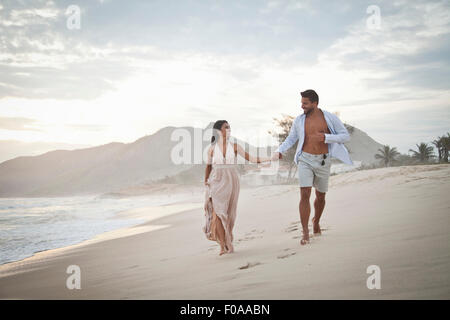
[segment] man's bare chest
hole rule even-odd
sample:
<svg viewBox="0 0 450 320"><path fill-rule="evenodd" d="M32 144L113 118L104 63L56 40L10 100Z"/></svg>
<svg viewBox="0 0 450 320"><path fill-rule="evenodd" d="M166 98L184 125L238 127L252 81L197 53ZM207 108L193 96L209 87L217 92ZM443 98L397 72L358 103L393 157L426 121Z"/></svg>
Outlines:
<svg viewBox="0 0 450 320"><path fill-rule="evenodd" d="M307 117L305 120L305 135L312 134L321 132L326 133L330 133L326 121L322 115L321 115L309 118Z"/></svg>

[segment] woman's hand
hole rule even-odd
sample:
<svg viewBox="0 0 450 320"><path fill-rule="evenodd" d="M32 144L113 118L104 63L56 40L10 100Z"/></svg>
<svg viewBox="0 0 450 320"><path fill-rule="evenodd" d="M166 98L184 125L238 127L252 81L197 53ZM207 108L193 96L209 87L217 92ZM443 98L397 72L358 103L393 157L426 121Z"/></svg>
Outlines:
<svg viewBox="0 0 450 320"><path fill-rule="evenodd" d="M257 159L257 163L271 162L272 160L271 158L265 157L258 157Z"/></svg>

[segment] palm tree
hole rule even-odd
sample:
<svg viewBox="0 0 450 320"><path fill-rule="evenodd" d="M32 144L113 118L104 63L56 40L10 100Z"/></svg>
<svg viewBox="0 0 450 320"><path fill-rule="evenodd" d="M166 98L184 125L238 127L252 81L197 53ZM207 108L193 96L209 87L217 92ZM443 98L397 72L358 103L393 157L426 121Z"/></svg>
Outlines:
<svg viewBox="0 0 450 320"><path fill-rule="evenodd" d="M450 146L450 133L447 133L447 136L445 136L441 137L442 141L442 153L443 161L447 163L450 161L448 161Z"/></svg>
<svg viewBox="0 0 450 320"><path fill-rule="evenodd" d="M432 141L432 143L436 148L438 151L438 162L440 163L442 159L443 153L443 139L446 137L438 137L437 139Z"/></svg>
<svg viewBox="0 0 450 320"><path fill-rule="evenodd" d="M417 151L410 149L408 150L413 153L412 157L417 161L421 163L425 163L430 161L431 159L435 157L433 150L433 147L428 145L427 143L423 143L417 144L416 145L418 151Z"/></svg>
<svg viewBox="0 0 450 320"><path fill-rule="evenodd" d="M374 158L382 160L380 161L384 163L385 167L386 167L390 166L392 162L396 160L395 157L396 157L401 154L396 150L396 147L390 148L390 146L388 145L384 145L383 148L378 148L379 153L375 154Z"/></svg>

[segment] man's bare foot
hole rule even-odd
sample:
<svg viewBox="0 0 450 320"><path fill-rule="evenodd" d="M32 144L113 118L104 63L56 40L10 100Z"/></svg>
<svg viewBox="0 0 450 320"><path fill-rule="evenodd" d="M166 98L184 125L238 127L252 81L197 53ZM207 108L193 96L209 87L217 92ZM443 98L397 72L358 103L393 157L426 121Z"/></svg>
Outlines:
<svg viewBox="0 0 450 320"><path fill-rule="evenodd" d="M313 227L313 231L314 235L321 235L321 229L318 221L316 224L315 219L315 217L312 218Z"/></svg>
<svg viewBox="0 0 450 320"><path fill-rule="evenodd" d="M234 248L232 244L230 244L227 246L228 250L227 252L229 253L233 253L234 252Z"/></svg>
<svg viewBox="0 0 450 320"><path fill-rule="evenodd" d="M303 230L303 235L301 241L300 240L301 245L305 245L310 243L309 238L309 230L307 229L305 230Z"/></svg>

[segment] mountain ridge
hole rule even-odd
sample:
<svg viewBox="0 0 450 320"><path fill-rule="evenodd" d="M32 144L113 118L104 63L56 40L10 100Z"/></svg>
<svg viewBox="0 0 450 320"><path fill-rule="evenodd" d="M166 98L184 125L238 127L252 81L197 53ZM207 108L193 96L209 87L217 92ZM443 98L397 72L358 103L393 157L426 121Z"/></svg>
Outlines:
<svg viewBox="0 0 450 320"><path fill-rule="evenodd" d="M111 193L124 188L155 182L178 174L193 167L193 164L175 165L170 158L173 147L180 142L170 140L174 129L185 129L192 135L194 130L207 130L211 128L211 123L204 128L182 127L169 126L160 129L152 134L141 137L130 143L112 142L106 144L71 150L52 150L39 155L29 156L20 156L0 163L0 197L25 197L64 196ZM357 128L353 127L350 141L345 144L349 149L351 158L367 164L376 162L374 155L382 145L371 138L364 132ZM209 145L209 141L202 141L202 151ZM265 147L260 147L255 150L265 149Z"/></svg>

